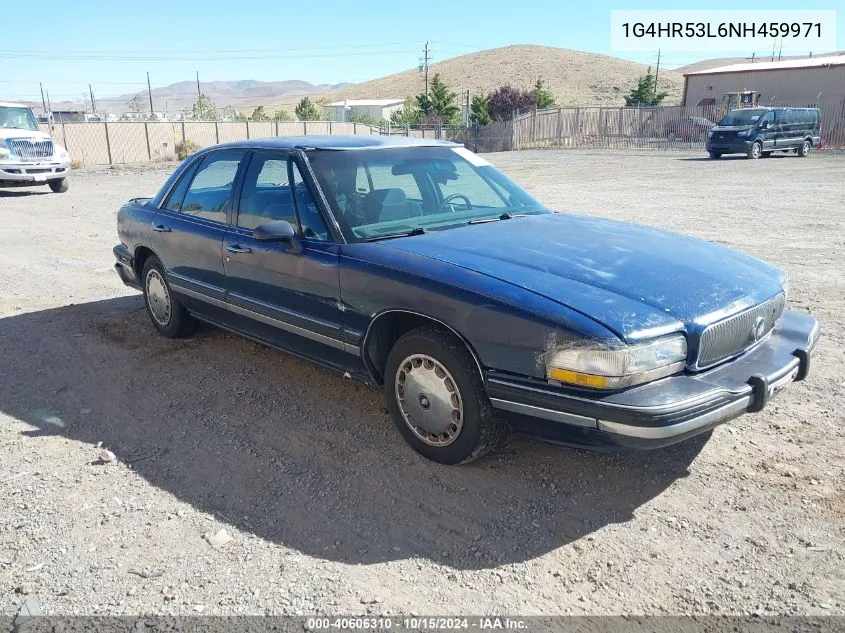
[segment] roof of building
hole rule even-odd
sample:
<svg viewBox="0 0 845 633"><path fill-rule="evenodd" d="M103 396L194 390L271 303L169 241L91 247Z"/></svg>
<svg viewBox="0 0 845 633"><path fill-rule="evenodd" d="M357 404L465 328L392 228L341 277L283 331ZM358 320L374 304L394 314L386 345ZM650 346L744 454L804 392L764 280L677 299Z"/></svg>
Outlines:
<svg viewBox="0 0 845 633"><path fill-rule="evenodd" d="M778 70L782 70L845 65L845 54L775 61L733 64L684 74L687 76L704 75L739 72Z"/></svg>
<svg viewBox="0 0 845 633"><path fill-rule="evenodd" d="M349 99L336 101L328 104L328 106L338 107L345 106L382 106L382 107L404 103L404 99L400 98L388 98L384 99Z"/></svg>
<svg viewBox="0 0 845 633"><path fill-rule="evenodd" d="M223 147L276 149L295 149L342 150L371 149L397 147L429 147L434 146L457 147L458 144L433 139L398 136L362 135L308 135L306 136L294 136L274 137L239 141L213 146L218 148Z"/></svg>

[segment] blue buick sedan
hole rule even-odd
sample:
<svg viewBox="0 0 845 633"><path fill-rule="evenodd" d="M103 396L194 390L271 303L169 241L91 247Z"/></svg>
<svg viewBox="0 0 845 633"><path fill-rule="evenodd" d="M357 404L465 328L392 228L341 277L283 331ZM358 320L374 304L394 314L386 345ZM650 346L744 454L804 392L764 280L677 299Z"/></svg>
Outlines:
<svg viewBox="0 0 845 633"><path fill-rule="evenodd" d="M390 415L405 441L426 457L447 464L467 463L492 451L508 431L565 445L655 448L683 440L747 412L760 411L781 388L806 376L820 329L812 316L786 309L786 273L768 263L712 243L632 224L552 212L487 162L458 144L393 137L306 136L246 141L207 148L184 161L155 197L131 199L119 212L115 267L123 282L142 291L153 326L166 337L188 336L198 319L230 330L369 384L383 386Z"/></svg>

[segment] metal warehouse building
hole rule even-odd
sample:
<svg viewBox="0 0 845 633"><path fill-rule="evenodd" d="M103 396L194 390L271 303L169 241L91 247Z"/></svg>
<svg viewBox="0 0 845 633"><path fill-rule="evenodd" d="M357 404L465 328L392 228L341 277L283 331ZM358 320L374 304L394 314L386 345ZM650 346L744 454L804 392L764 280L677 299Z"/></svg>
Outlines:
<svg viewBox="0 0 845 633"><path fill-rule="evenodd" d="M840 147L845 145L845 54L779 61L735 64L685 74L683 106L719 106L723 104L725 94L746 91L757 91L758 105L774 106L819 107L822 112L822 138L829 145Z"/></svg>

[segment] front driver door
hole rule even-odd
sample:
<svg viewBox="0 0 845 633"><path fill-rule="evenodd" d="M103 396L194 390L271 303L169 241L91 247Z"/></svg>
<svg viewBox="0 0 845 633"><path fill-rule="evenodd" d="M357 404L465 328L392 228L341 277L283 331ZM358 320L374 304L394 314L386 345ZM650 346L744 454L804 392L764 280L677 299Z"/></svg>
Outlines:
<svg viewBox="0 0 845 633"><path fill-rule="evenodd" d="M776 140L778 133L775 126L775 119L773 110L766 113L758 124L759 130L758 135L762 143L762 147L764 151L772 150L776 145Z"/></svg>
<svg viewBox="0 0 845 633"><path fill-rule="evenodd" d="M326 364L344 369L354 364L351 357L357 354L357 347L343 328L343 316L340 306L338 263L338 247L315 205L296 163L286 153L255 150L245 170L234 223L224 240L225 267L228 304L239 322L237 328L265 341ZM302 252L291 252L283 243L263 242L253 239L253 228L270 220L287 220L297 231L302 247Z"/></svg>

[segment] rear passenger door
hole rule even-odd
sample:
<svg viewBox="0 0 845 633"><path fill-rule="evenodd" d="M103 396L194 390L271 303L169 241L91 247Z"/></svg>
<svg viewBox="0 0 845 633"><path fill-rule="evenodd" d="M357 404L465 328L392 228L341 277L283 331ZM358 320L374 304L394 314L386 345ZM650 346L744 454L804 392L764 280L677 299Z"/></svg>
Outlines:
<svg viewBox="0 0 845 633"><path fill-rule="evenodd" d="M346 365L339 358L344 354L348 337L344 335L340 302L338 266L338 248L302 178L299 166L284 152L254 151L245 172L233 224L225 237L223 246L228 304L238 320L237 328L263 340L306 356L337 365ZM253 231L258 225L273 220L287 220L296 230L302 244L302 253L291 252L281 243L257 241L253 237Z"/></svg>
<svg viewBox="0 0 845 633"><path fill-rule="evenodd" d="M223 239L228 229L229 214L232 207L233 191L245 153L234 149L208 153L177 182L154 217L151 245L166 269L167 279L174 291L186 298L185 302L191 310L206 313L208 302L222 304L225 296L225 279L223 265Z"/></svg>

